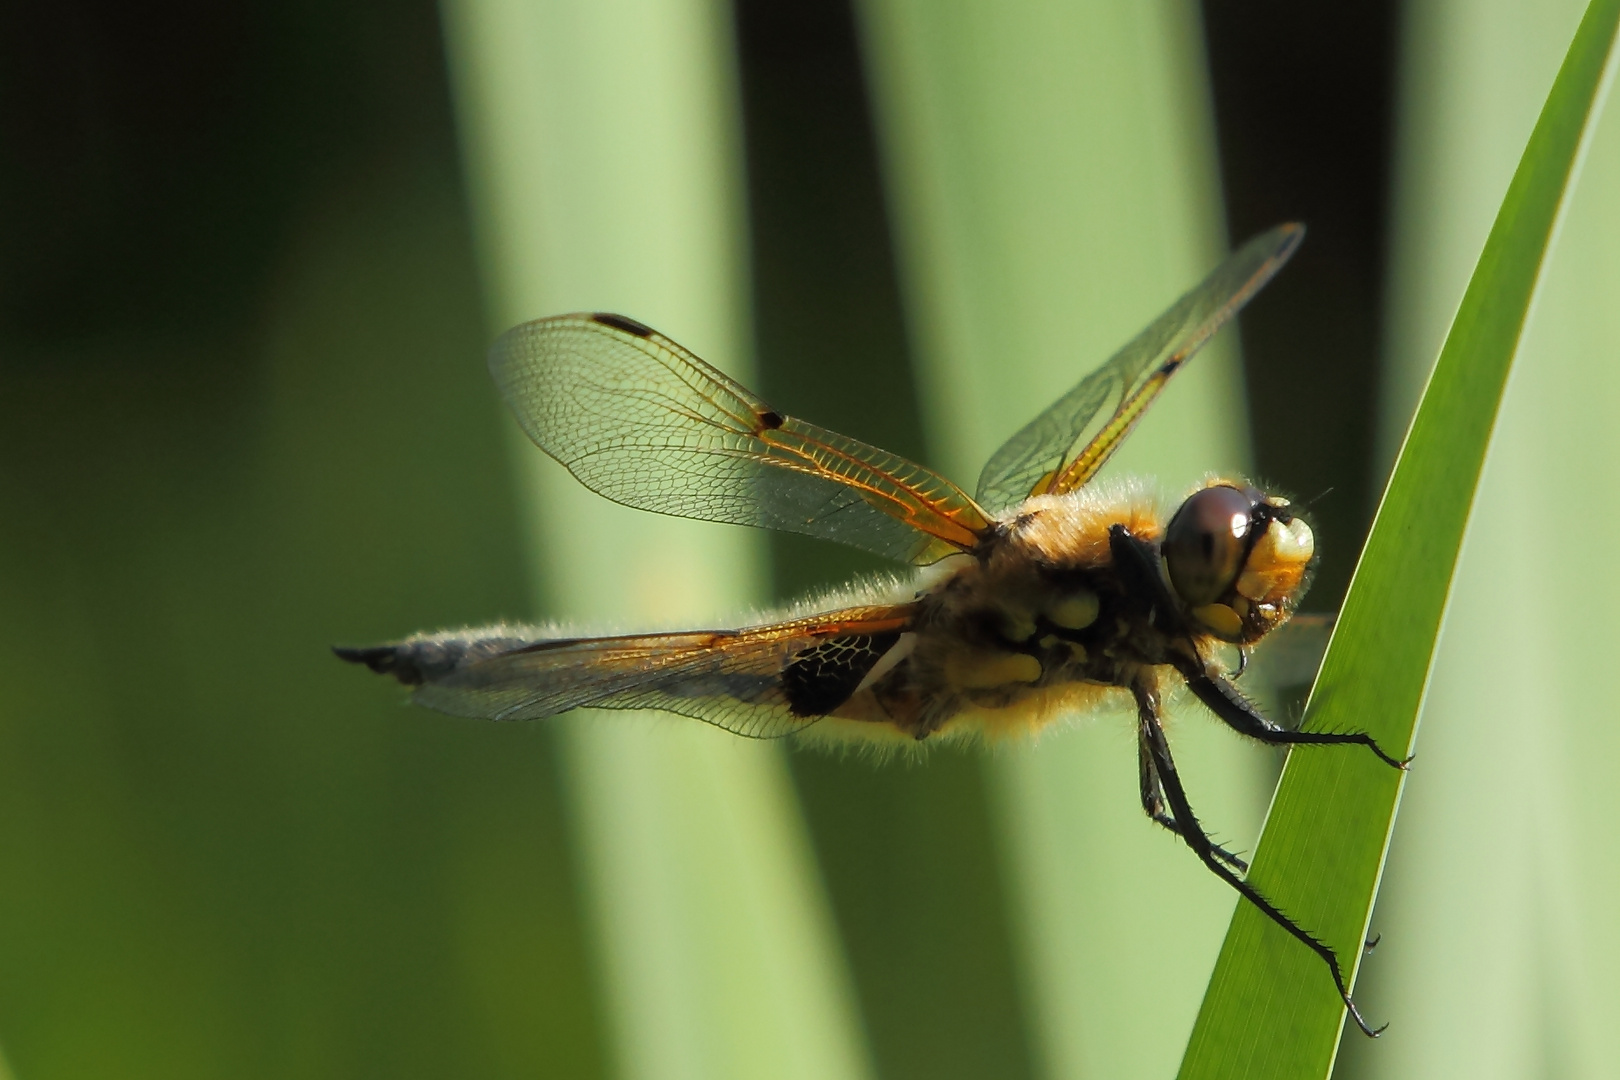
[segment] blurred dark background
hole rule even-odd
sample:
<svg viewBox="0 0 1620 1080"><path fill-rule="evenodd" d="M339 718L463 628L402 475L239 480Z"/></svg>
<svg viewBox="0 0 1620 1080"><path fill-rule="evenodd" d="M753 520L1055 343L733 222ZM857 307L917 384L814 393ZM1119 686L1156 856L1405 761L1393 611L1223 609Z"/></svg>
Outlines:
<svg viewBox="0 0 1620 1080"><path fill-rule="evenodd" d="M545 729L460 725L402 709L324 655L324 643L388 637L407 627L525 616L526 586L494 398L480 359L487 336L462 192L436 7L425 0L218 4L78 2L7 6L0 41L0 917L0 1042L19 1076L490 1076L603 1072L601 1038ZM1333 609L1348 580L1381 478L1371 475L1396 5L1320 7L1207 0L1203 7L1231 237L1297 218L1312 228L1306 247L1241 326L1260 475L1314 503L1325 561L1309 607ZM737 1L761 390L786 409L926 461L853 17L846 3ZM812 754L792 759L883 1077L1032 1075L981 771L974 756L944 753L924 768L875 768ZM869 566L856 554L775 537L776 592L788 597Z"/></svg>
<svg viewBox="0 0 1620 1080"><path fill-rule="evenodd" d="M1267 288L1267 300L1239 320L1255 460L1263 478L1311 503L1325 555L1306 607L1337 611L1385 479L1372 475L1378 382L1399 9L1392 0L1376 0L1354 5L1299 5L1273 1L1204 0L1203 11L1229 237L1236 241L1286 219L1303 221L1309 229L1306 242L1286 272Z"/></svg>

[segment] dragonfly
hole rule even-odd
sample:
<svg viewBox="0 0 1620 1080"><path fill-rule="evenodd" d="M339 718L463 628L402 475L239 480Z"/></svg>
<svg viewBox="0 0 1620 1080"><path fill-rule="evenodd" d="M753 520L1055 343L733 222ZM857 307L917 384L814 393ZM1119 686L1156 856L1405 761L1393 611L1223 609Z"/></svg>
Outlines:
<svg viewBox="0 0 1620 1080"><path fill-rule="evenodd" d="M829 600L745 627L589 636L510 625L415 635L391 644L335 648L336 655L411 686L416 703L448 714L504 720L538 720L579 708L661 710L699 719L744 736L909 745L940 739L993 739L1035 731L1058 720L1125 705L1137 718L1140 803L1149 819L1179 837L1208 869L1324 961L1342 1002L1363 1032L1376 1036L1352 1000L1337 953L1248 883L1246 861L1210 839L1190 804L1165 735L1163 701L1180 684L1232 730L1272 745L1355 744L1397 769L1406 766L1365 733L1297 730L1271 721L1236 685L1229 663L1290 622L1318 560L1311 527L1289 500L1237 478L1210 477L1167 514L1152 489L1137 481L1097 481L1097 475L1176 374L1278 271L1301 243L1304 227L1285 223L1246 242L1127 344L1007 440L985 464L972 497L939 472L782 412L667 337L623 314L582 313L543 318L508 330L493 346L488 363L501 395L530 439L589 489L620 504L670 515L807 534L912 564L910 576L858 583Z"/></svg>

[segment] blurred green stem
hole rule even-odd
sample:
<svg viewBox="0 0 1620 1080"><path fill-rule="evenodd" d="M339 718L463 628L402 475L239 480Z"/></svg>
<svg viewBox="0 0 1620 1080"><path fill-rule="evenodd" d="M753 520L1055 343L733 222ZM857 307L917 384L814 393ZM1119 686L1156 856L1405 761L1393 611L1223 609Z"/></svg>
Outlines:
<svg viewBox="0 0 1620 1080"><path fill-rule="evenodd" d="M593 0L535 5L509 0L453 0L445 5L472 189L498 326L566 310L619 310L657 326L719 366L746 378L738 138L727 7L711 0ZM841 956L779 747L745 742L691 721L586 712L563 720L578 852L597 934L599 967L620 1070L630 1078L862 1077L869 1070ZM746 532L625 510L588 493L534 449L514 441L525 479L538 582L548 611L591 621L706 621L750 603L762 595L762 544Z"/></svg>
<svg viewBox="0 0 1620 1080"><path fill-rule="evenodd" d="M1045 4L1023 0L995 5L868 0L862 6L929 436L938 464L967 486L996 446L1146 324L1215 262L1223 246L1201 41L1193 5ZM1110 716L1084 729L1049 733L1038 745L999 748L989 766L998 802L1037 1055L1050 1077L1163 1077L1174 1068L1180 1033L1188 1030L1233 897L1184 847L1145 819L1139 807L1131 721ZM1235 351L1220 342L1188 368L1110 466L1110 476L1154 475L1175 495L1213 468L1240 473L1248 457ZM1200 714L1174 732L1178 755L1201 810L1230 839L1253 835L1272 762Z"/></svg>

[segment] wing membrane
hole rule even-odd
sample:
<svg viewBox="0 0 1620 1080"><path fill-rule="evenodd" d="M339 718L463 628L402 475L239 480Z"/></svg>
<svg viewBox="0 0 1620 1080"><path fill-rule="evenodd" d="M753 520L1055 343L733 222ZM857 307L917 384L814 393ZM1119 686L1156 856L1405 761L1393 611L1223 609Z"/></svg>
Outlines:
<svg viewBox="0 0 1620 1080"><path fill-rule="evenodd" d="M537 320L509 330L493 347L489 365L502 394L529 437L591 490L619 503L671 515L796 532L841 542L892 558L922 563L973 547L988 522L973 500L948 480L919 465L853 439L782 414L668 338L622 316L579 314Z"/></svg>
<svg viewBox="0 0 1620 1080"><path fill-rule="evenodd" d="M1299 244L1305 230L1299 224L1282 225L1250 240L1148 327L999 448L981 472L975 499L989 511L996 514L1035 494L1072 491L1089 481L1118 447L1174 373L1278 271ZM1093 423L1109 404L1114 410L1100 425Z"/></svg>
<svg viewBox="0 0 1620 1080"><path fill-rule="evenodd" d="M502 720L538 720L580 707L664 710L700 719L747 737L775 738L803 730L844 700L870 668L912 624L911 605L862 607L753 628L535 641L508 629L418 637L396 645L340 651L340 655L414 684L417 703L454 715ZM830 651L853 657L855 666L829 671ZM827 692L842 685L847 692L832 701Z"/></svg>

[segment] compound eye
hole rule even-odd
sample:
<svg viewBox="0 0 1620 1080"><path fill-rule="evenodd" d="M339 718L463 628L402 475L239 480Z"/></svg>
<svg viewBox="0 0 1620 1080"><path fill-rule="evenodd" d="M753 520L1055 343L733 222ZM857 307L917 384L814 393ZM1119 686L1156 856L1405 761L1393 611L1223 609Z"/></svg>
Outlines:
<svg viewBox="0 0 1620 1080"><path fill-rule="evenodd" d="M1170 522L1162 547L1172 585L1179 596L1192 608L1216 602L1231 588L1241 570L1249 532L1253 524L1250 499L1242 492L1224 484L1203 489L1187 499Z"/></svg>

